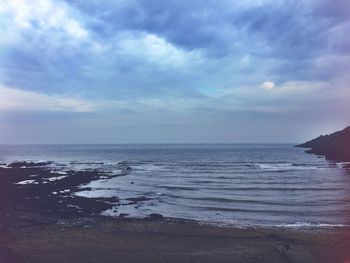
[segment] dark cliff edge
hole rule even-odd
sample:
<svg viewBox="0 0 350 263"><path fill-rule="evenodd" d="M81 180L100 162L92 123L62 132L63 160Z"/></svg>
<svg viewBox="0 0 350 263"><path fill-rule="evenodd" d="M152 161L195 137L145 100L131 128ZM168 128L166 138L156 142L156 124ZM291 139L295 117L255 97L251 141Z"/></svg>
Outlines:
<svg viewBox="0 0 350 263"><path fill-rule="evenodd" d="M307 148L311 148L305 152L309 153L325 156L326 159L330 160L339 161L350 162L350 126L343 130L327 135L322 135L317 138L296 146L296 147Z"/></svg>

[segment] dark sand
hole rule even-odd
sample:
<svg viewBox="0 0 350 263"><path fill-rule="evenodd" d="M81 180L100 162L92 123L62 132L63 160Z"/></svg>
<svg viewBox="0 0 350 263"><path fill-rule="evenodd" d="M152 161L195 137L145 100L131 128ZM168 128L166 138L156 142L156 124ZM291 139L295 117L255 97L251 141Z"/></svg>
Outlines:
<svg viewBox="0 0 350 263"><path fill-rule="evenodd" d="M1 233L0 244L0 262L38 262L42 263L53 262L97 262L101 263L114 262L349 262L350 258L350 228L344 228L321 230L265 229L264 228L246 229L205 226L190 222L166 219L158 220L144 220L120 219L95 222L87 222L74 225L54 224L21 228L9 233Z"/></svg>
<svg viewBox="0 0 350 263"><path fill-rule="evenodd" d="M155 215L151 218L144 219L110 218L99 216L100 212L111 207L110 203L119 203L116 198L109 200L76 198L65 192L53 195L52 191L69 187L73 191L81 184L95 179L102 175L94 171L82 174L72 172L68 178L46 184L17 185L16 182L30 178L42 182L55 175L45 168L32 165L25 167L0 168L0 263L17 263L94 262L102 263L113 262L350 262L350 228L343 227L333 228L295 229L289 228L252 228L247 229L201 225L195 222L177 219L168 219ZM142 202L142 197L135 197L130 202ZM36 177L28 177L35 173ZM20 167L26 166L20 163Z"/></svg>

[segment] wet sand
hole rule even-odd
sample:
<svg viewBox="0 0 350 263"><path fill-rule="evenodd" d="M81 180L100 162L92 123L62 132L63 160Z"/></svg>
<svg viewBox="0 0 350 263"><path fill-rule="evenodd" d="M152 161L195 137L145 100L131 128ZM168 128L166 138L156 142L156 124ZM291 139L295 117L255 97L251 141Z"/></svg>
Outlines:
<svg viewBox="0 0 350 263"><path fill-rule="evenodd" d="M297 230L289 229L272 229L262 228L246 229L219 227L202 225L192 222L170 219L151 220L119 219L113 220L70 222L29 227L13 230L9 233L1 233L0 244L0 262L36 263L59 262L97 262L101 263L118 262L350 262L350 228L345 228L316 230L312 229Z"/></svg>
<svg viewBox="0 0 350 263"><path fill-rule="evenodd" d="M71 171L65 178L50 181L49 178L63 176L47 169L41 165L20 163L9 168L0 168L0 263L93 262L103 263L112 262L350 262L350 228L345 227L329 228L242 228L202 225L193 221L165 218L160 215L153 215L146 219L112 218L100 216L100 212L118 203L118 199L85 198L72 196L71 193L81 185L105 175L93 171L80 173ZM35 180L39 184L17 184L24 180ZM142 201L142 197L135 197L130 202ZM68 187L72 192L66 192ZM115 175L122 176L126 174Z"/></svg>

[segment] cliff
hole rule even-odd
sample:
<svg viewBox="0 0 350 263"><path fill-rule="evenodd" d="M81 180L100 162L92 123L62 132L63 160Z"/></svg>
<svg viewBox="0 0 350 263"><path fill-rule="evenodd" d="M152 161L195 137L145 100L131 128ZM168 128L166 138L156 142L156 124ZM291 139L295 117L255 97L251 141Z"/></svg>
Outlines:
<svg viewBox="0 0 350 263"><path fill-rule="evenodd" d="M305 152L326 156L326 159L338 161L350 161L350 126L343 130L333 133L329 135L322 135L315 139L309 141L305 143L296 146L298 147L307 148L311 149Z"/></svg>

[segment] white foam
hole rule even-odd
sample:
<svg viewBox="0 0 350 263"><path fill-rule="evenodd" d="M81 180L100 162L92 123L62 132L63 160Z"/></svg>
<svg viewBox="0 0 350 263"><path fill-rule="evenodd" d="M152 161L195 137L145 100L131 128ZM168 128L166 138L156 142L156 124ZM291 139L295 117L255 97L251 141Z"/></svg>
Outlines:
<svg viewBox="0 0 350 263"><path fill-rule="evenodd" d="M51 173L56 174L65 175L69 174L67 172L63 171L51 171Z"/></svg>
<svg viewBox="0 0 350 263"><path fill-rule="evenodd" d="M336 164L338 166L336 167L345 168L350 165L350 162L339 162Z"/></svg>
<svg viewBox="0 0 350 263"><path fill-rule="evenodd" d="M146 171L163 171L168 170L168 169L159 165L151 164L144 164L140 165L134 165L136 166L132 165L131 167L133 170Z"/></svg>
<svg viewBox="0 0 350 263"><path fill-rule="evenodd" d="M60 180L67 177L68 176L58 176L56 177L46 178L44 179L51 182Z"/></svg>
<svg viewBox="0 0 350 263"><path fill-rule="evenodd" d="M68 204L67 207L75 208L79 209L83 209L81 207L76 205Z"/></svg>
<svg viewBox="0 0 350 263"><path fill-rule="evenodd" d="M35 184L40 184L34 180L23 180L25 181L21 181L14 184L20 185Z"/></svg>
<svg viewBox="0 0 350 263"><path fill-rule="evenodd" d="M325 227L323 228L332 227L346 227L350 225L342 224L338 224L320 223L313 223L301 222L297 222L295 223L288 224L284 224L272 225L275 227L279 227L294 228L311 227Z"/></svg>
<svg viewBox="0 0 350 263"><path fill-rule="evenodd" d="M294 165L291 163L255 163L254 165L258 168L262 170L274 171L289 170L314 170L319 168L315 166L300 166Z"/></svg>

